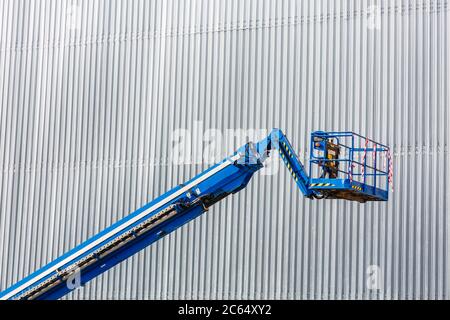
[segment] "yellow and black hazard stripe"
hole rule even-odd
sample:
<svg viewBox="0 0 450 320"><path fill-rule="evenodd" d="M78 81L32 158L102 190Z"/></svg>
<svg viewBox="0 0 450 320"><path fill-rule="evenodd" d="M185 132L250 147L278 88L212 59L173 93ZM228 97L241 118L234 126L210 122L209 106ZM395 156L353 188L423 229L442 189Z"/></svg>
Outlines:
<svg viewBox="0 0 450 320"><path fill-rule="evenodd" d="M352 189L359 191L362 191L363 190L362 187L354 185L352 185Z"/></svg>
<svg viewBox="0 0 450 320"><path fill-rule="evenodd" d="M293 169L290 164L285 157L282 151L280 150L279 152L288 169L289 169L289 171L296 182L298 182L298 177L294 170Z"/></svg>
<svg viewBox="0 0 450 320"><path fill-rule="evenodd" d="M283 144L284 148L290 157L293 157L293 155L290 150L290 149L286 143L284 142L281 143Z"/></svg>
<svg viewBox="0 0 450 320"><path fill-rule="evenodd" d="M330 187L335 185L331 183L313 183L309 185L311 186L309 187Z"/></svg>

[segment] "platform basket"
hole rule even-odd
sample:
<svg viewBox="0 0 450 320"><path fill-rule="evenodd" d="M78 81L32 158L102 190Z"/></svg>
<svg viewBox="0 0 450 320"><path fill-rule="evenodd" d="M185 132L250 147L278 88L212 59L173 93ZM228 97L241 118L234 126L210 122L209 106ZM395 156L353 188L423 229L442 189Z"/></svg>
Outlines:
<svg viewBox="0 0 450 320"><path fill-rule="evenodd" d="M309 188L316 190L320 190L324 197L334 199L344 199L362 202L371 201L387 201L391 176L391 159L389 147L373 140L353 132L330 132L316 131L311 134L309 169L310 175Z"/></svg>

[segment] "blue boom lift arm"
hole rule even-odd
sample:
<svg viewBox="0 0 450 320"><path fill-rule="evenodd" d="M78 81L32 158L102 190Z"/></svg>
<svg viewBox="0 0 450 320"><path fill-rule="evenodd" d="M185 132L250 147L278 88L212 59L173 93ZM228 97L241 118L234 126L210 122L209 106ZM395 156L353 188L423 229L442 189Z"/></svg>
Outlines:
<svg viewBox="0 0 450 320"><path fill-rule="evenodd" d="M76 288L69 283L77 278L80 286L114 266L205 212L210 206L228 196L245 188L254 173L262 168L264 162L271 151L278 151L282 159L302 193L309 198L324 198L324 192L317 186L310 188L310 179L288 140L281 130L275 128L268 137L255 144L250 142L237 150L234 154L196 176L192 179L172 189L79 245L65 254L0 293L0 300L12 299L17 300L58 299ZM363 193L363 190L351 189L351 193ZM375 199L373 194L366 200L388 200L386 199ZM325 194L330 195L330 188L326 187Z"/></svg>

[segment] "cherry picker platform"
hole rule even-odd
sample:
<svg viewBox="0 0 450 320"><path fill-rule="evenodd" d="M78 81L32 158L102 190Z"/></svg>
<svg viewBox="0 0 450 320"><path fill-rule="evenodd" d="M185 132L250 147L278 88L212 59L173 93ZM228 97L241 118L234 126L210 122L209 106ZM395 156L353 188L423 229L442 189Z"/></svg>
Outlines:
<svg viewBox="0 0 450 320"><path fill-rule="evenodd" d="M215 203L245 188L254 173L262 168L271 151L277 151L303 195L311 199L343 199L362 202L371 201L387 201L392 167L389 147L351 132L323 132L319 131L312 133L309 164L309 176L283 132L276 128L266 138L256 143L249 142L240 148L233 154L185 183L176 187L135 211L25 278L0 293L0 300L12 299L18 300L58 299L76 288L68 283L77 275L81 286L114 266L205 212ZM384 169L380 166L384 154Z"/></svg>
<svg viewBox="0 0 450 320"><path fill-rule="evenodd" d="M310 176L309 189L318 190L326 199L346 199L360 202L373 201L388 201L388 188L392 178L392 165L390 161L390 151L387 146L352 132L324 132L318 131L311 134L309 170Z"/></svg>

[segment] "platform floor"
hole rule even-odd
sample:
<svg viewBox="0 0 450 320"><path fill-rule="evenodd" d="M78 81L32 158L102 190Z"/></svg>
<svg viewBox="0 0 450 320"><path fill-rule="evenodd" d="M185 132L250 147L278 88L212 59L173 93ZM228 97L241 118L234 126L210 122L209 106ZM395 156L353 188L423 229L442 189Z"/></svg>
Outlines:
<svg viewBox="0 0 450 320"><path fill-rule="evenodd" d="M378 197L366 194L359 191L353 190L346 190L338 189L336 190L331 189L322 191L327 199L343 199L353 201L357 201L361 203L364 203L368 201L383 201L383 199L378 198Z"/></svg>

